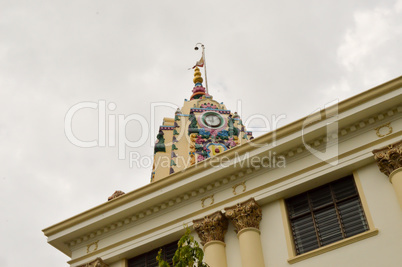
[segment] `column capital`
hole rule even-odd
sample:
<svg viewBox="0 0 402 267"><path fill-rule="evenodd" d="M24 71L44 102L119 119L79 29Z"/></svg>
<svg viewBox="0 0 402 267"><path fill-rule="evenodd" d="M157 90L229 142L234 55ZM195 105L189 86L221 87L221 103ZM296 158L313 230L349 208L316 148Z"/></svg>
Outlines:
<svg viewBox="0 0 402 267"><path fill-rule="evenodd" d="M89 263L78 266L79 267L109 267L109 265L105 264L101 258L99 257L97 258L93 261L89 262Z"/></svg>
<svg viewBox="0 0 402 267"><path fill-rule="evenodd" d="M231 207L225 208L226 213L225 214L227 218L231 220L236 229L235 228L236 233L245 228L254 228L259 229L259 224L262 218L262 213L261 208L255 200L256 199L252 198L244 202L239 203Z"/></svg>
<svg viewBox="0 0 402 267"><path fill-rule="evenodd" d="M389 177L392 172L397 169L402 167L402 140L398 142L379 149L373 150L372 152L379 168L381 172L385 174Z"/></svg>
<svg viewBox="0 0 402 267"><path fill-rule="evenodd" d="M193 227L201 240L201 244L204 246L207 243L211 241L219 241L224 242L224 237L228 227L228 222L224 215L219 211L212 214L208 215L201 219L193 220Z"/></svg>

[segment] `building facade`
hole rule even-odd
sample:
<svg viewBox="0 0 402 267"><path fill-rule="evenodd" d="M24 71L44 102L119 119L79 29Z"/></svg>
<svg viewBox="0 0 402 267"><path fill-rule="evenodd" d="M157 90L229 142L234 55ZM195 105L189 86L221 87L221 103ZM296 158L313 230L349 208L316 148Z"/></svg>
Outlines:
<svg viewBox="0 0 402 267"><path fill-rule="evenodd" d="M172 119L165 119L157 138L151 183L126 194L118 192L107 202L43 230L50 244L70 257L69 266L103 266L116 267L157 266L153 260L159 248L163 248L166 258L171 257L175 242L183 235L185 226L190 227L197 240L202 244L205 255L204 259L211 267L318 266L401 266L402 262L402 117L402 77L395 79L264 135L254 138L243 126L240 118L210 96L202 85L201 74L196 67L193 94Z"/></svg>

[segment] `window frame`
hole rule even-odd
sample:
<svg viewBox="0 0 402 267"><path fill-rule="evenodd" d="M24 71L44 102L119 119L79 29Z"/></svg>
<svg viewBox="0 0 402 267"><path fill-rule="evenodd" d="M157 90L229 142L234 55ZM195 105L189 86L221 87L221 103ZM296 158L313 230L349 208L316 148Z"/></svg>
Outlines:
<svg viewBox="0 0 402 267"><path fill-rule="evenodd" d="M281 206L282 218L284 224L285 232L286 242L288 249L288 263L292 264L311 257L336 249L378 234L378 229L375 228L373 222L362 187L360 180L356 172L353 172L352 176L356 186L357 194L360 199L362 209L365 215L368 227L368 230L353 236L344 238L340 240L320 247L304 253L297 255L290 221L286 204L286 200L294 196L305 193L320 187L320 186L313 188L304 191L289 197L280 201ZM337 179L323 185L324 186L348 176L344 176L344 177Z"/></svg>
<svg viewBox="0 0 402 267"><path fill-rule="evenodd" d="M170 264L172 264L172 259L178 247L178 244L177 246L179 240L172 242L164 245L156 249L151 250L131 258L127 260L127 267L134 266L135 262L135 260L142 260L142 258L145 258L145 265L140 267L144 267L153 266L157 267L159 265L151 265L157 263L156 258L160 249L162 249L162 253L163 259L169 263ZM169 252L173 249L173 253L169 253L172 254L171 258L167 258L168 250ZM155 262L148 262L150 256L155 259Z"/></svg>

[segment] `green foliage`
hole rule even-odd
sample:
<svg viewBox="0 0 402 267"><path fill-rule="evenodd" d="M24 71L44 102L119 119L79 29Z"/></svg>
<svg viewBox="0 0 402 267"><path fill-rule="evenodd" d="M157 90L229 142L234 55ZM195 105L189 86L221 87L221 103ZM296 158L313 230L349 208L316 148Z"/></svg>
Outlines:
<svg viewBox="0 0 402 267"><path fill-rule="evenodd" d="M163 260L162 255L162 250L160 250L156 258L160 267L195 267L193 266L202 267L210 267L206 263L202 262L204 255L203 250L199 246L198 242L194 240L194 238L191 234L190 228L186 228L186 232L181 238L178 243L178 248L175 253L173 257L173 265L171 266L165 261Z"/></svg>

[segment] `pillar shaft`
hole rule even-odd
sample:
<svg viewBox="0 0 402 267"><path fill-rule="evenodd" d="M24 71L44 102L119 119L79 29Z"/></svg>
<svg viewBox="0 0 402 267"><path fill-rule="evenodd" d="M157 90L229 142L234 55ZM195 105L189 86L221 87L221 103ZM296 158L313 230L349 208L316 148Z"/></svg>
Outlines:
<svg viewBox="0 0 402 267"><path fill-rule="evenodd" d="M209 266L214 267L218 267L222 266L223 267L227 266L226 251L225 247L226 247L225 243L220 241L210 241L204 245L204 250L205 256L204 260Z"/></svg>
<svg viewBox="0 0 402 267"><path fill-rule="evenodd" d="M260 235L259 226L262 216L261 208L253 198L247 201L225 209L227 218L231 220L235 228L236 233L238 234L241 257L242 265L244 267L265 267Z"/></svg>
<svg viewBox="0 0 402 267"><path fill-rule="evenodd" d="M201 243L204 247L204 261L211 267L227 267L226 252L224 240L224 236L227 230L228 222L224 215L219 211L207 216L202 219L194 220L193 223L194 223L193 227L196 231L198 235L201 240Z"/></svg>
<svg viewBox="0 0 402 267"><path fill-rule="evenodd" d="M241 255L242 267L265 267L262 248L260 236L260 231L255 228L243 228L238 234Z"/></svg>
<svg viewBox="0 0 402 267"><path fill-rule="evenodd" d="M389 145L386 147L379 149L373 151L374 157L381 172L388 176L390 181L392 184L396 193L400 207L402 208L402 141Z"/></svg>
<svg viewBox="0 0 402 267"><path fill-rule="evenodd" d="M390 181L392 184L396 193L400 207L402 208L402 168L399 168L391 173L389 177Z"/></svg>

